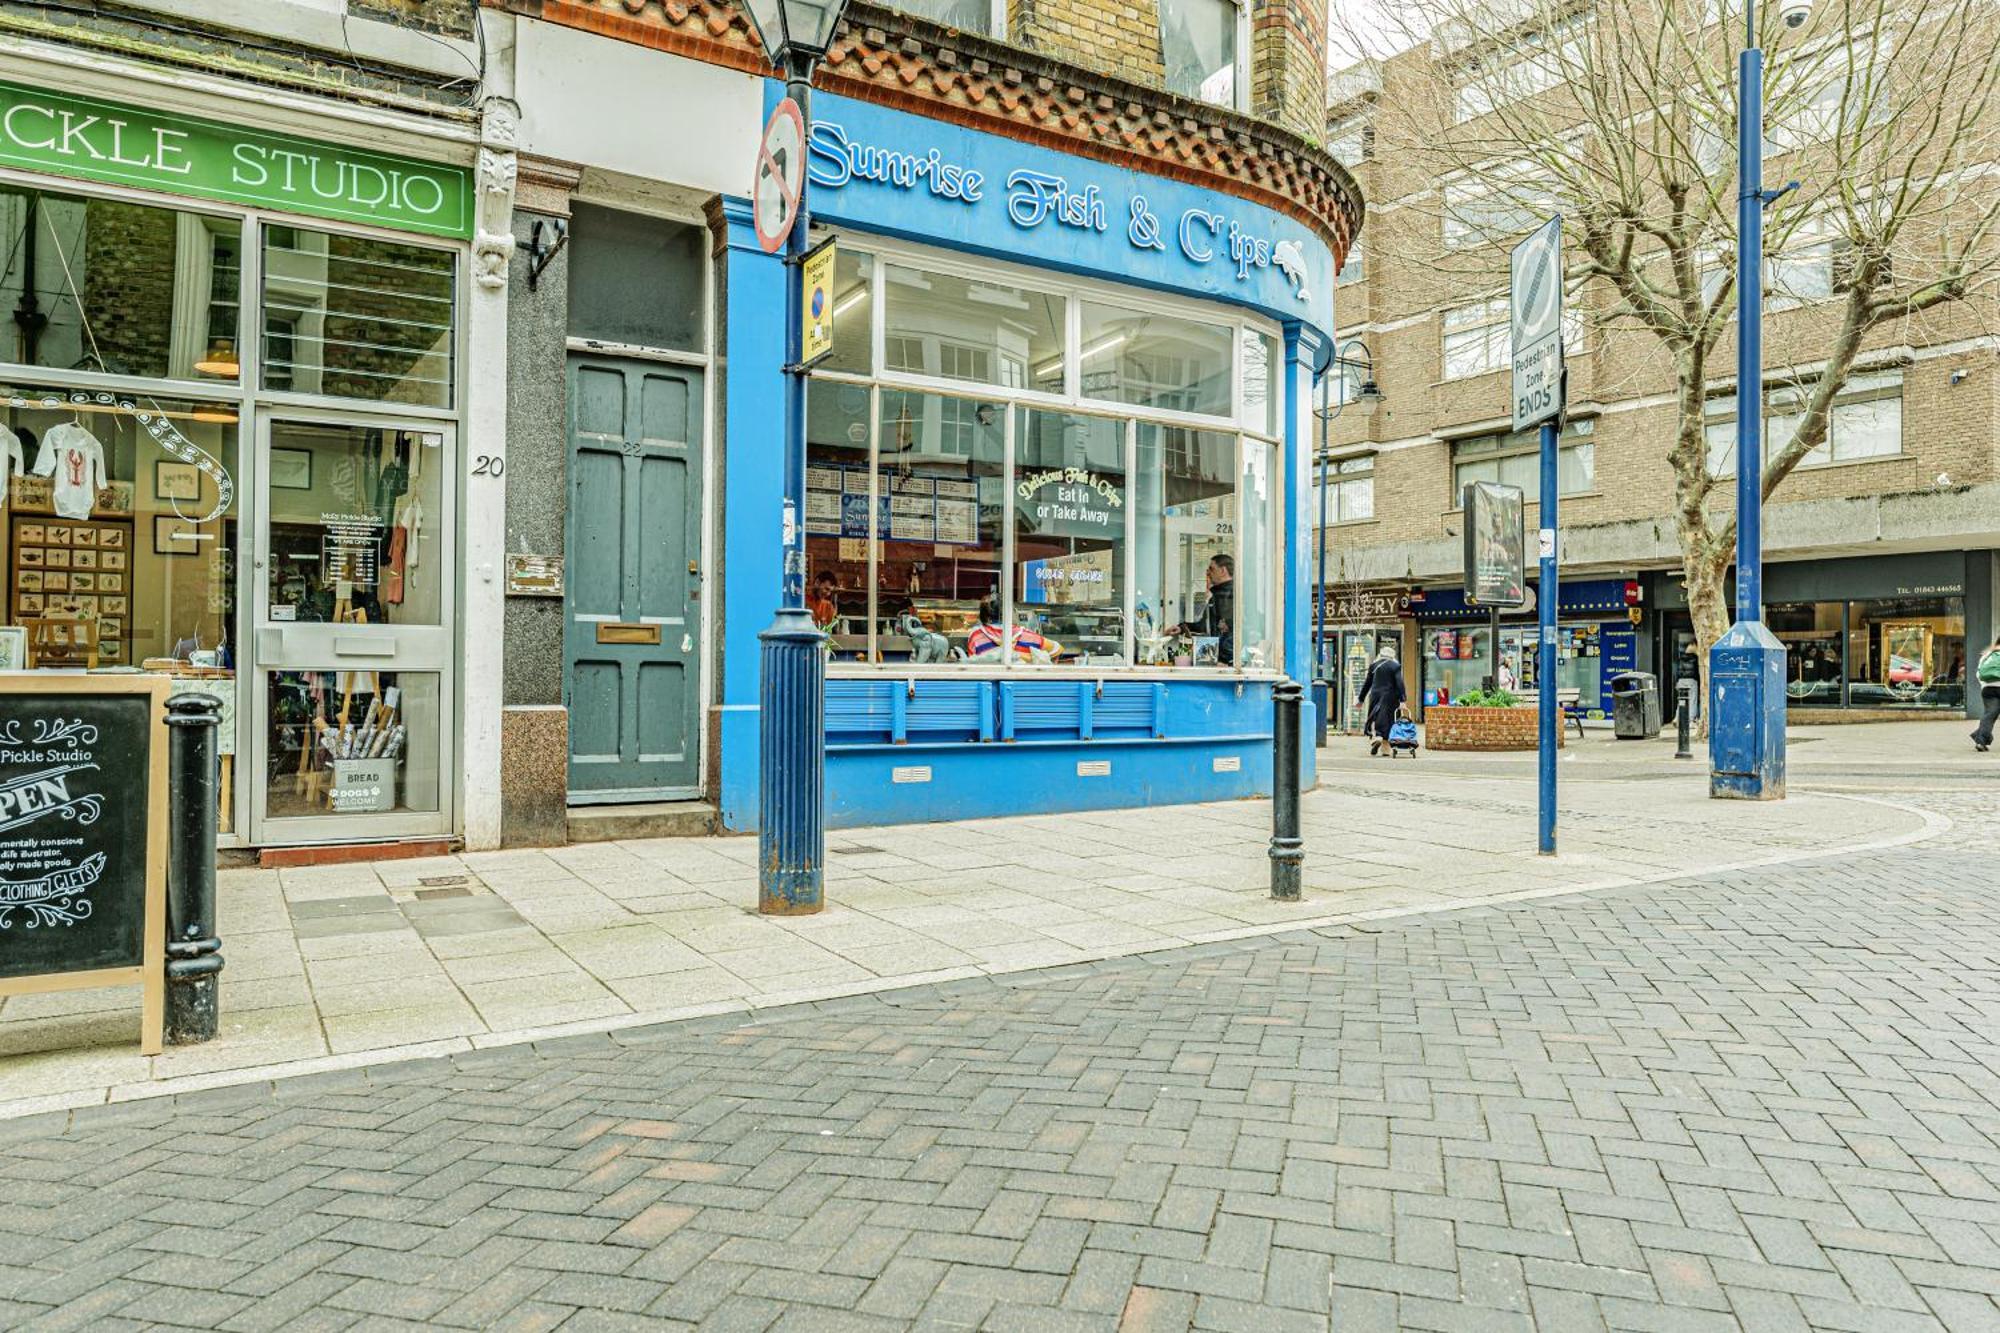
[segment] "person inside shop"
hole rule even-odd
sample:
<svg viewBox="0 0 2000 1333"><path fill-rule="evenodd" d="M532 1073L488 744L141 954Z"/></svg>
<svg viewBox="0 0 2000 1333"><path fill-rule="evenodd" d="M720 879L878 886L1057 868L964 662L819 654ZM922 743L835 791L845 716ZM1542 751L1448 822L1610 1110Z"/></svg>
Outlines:
<svg viewBox="0 0 2000 1333"><path fill-rule="evenodd" d="M823 571L815 578L812 596L808 603L808 609L815 625L823 629L833 624L837 616L836 584L833 575L829 572Z"/></svg>
<svg viewBox="0 0 2000 1333"><path fill-rule="evenodd" d="M1212 557L1205 570L1208 599L1200 619L1177 626L1177 632L1187 635L1212 636L1218 638L1218 661L1223 664L1233 664L1234 558L1229 553L1218 553Z"/></svg>
<svg viewBox="0 0 2000 1333"><path fill-rule="evenodd" d="M978 622L967 635L966 656L975 661L996 662L1002 660L1006 635L1000 620L1000 612L997 597L990 595L980 602ZM1045 664L1054 662L1065 651L1060 644L1025 626L1016 626L1014 636L1014 656L1019 661Z"/></svg>
<svg viewBox="0 0 2000 1333"><path fill-rule="evenodd" d="M1406 698L1403 676L1395 647L1384 645L1367 674L1357 702L1365 711L1364 733L1370 740L1370 755L1382 755L1389 733Z"/></svg>

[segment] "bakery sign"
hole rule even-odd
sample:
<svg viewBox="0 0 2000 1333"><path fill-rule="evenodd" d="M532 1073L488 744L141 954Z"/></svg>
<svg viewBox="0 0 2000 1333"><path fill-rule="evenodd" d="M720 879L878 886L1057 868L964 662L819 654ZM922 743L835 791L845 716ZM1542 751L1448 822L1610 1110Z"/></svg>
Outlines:
<svg viewBox="0 0 2000 1333"><path fill-rule="evenodd" d="M0 995L141 983L142 989L141 1051L151 1055L161 1048L164 1018L166 751L163 717L169 682L160 676L76 677L37 673L0 673L0 909Z"/></svg>
<svg viewBox="0 0 2000 1333"><path fill-rule="evenodd" d="M1334 595L1325 608L1328 620L1343 623L1355 623L1389 621L1409 613L1409 599L1407 594L1397 591L1366 591L1356 590Z"/></svg>

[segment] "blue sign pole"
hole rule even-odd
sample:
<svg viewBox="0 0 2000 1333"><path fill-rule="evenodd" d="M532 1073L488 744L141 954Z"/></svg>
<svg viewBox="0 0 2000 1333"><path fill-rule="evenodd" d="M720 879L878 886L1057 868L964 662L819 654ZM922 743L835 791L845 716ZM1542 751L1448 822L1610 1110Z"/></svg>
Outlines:
<svg viewBox="0 0 2000 1333"><path fill-rule="evenodd" d="M1557 613L1560 596L1556 542L1559 529L1558 447L1560 418L1550 417L1540 424L1540 467L1538 629L1538 852L1543 855L1556 854L1556 756L1559 722L1559 704L1556 687L1557 661Z"/></svg>
<svg viewBox="0 0 2000 1333"><path fill-rule="evenodd" d="M771 626L760 634L759 912L780 915L812 914L822 910L825 854L824 810L824 639L804 605L805 554L804 501L806 372L802 369L801 278L799 267L808 239L807 184L802 179L797 215L786 245L786 329L783 556L780 604ZM796 77L788 81L788 94L797 101L810 133L810 82Z"/></svg>
<svg viewBox="0 0 2000 1333"><path fill-rule="evenodd" d="M1754 3L1746 6L1746 48L1739 56L1739 176L1737 446L1736 621L1712 648L1709 669L1711 795L1721 799L1781 799L1785 791L1785 649L1762 621L1762 376L1761 372L1763 209L1772 197L1763 189L1763 54L1756 44Z"/></svg>

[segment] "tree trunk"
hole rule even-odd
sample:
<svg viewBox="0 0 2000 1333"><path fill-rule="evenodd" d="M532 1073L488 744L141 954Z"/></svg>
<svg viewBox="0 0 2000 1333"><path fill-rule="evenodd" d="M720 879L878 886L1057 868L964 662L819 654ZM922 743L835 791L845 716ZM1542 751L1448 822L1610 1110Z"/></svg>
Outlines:
<svg viewBox="0 0 2000 1333"><path fill-rule="evenodd" d="M1696 641L1701 685L1706 691L1711 649L1732 625L1726 576L1730 563L1730 555L1727 547L1708 548L1691 546L1684 549L1683 562L1688 603ZM1707 736L1708 712L1705 702L1700 710L1699 735Z"/></svg>

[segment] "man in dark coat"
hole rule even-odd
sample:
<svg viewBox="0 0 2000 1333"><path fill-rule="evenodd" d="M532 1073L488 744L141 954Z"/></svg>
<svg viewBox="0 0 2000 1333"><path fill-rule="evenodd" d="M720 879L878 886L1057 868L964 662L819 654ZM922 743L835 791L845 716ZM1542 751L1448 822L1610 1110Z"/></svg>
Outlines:
<svg viewBox="0 0 2000 1333"><path fill-rule="evenodd" d="M1371 738L1370 755L1380 754L1406 695L1402 671L1394 648L1384 646L1367 674L1357 703L1365 709L1364 734Z"/></svg>

